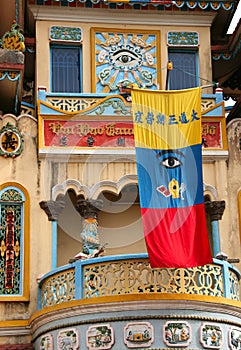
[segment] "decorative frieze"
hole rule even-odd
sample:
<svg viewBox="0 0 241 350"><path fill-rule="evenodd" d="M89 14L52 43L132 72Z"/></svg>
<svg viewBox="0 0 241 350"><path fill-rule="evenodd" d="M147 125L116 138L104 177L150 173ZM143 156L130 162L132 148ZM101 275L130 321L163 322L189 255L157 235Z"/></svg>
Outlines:
<svg viewBox="0 0 241 350"><path fill-rule="evenodd" d="M122 349L124 346L129 349L139 349L144 350L147 348L151 350L183 349L187 348L191 350L204 349L223 349L223 346L232 350L240 350L241 346L241 328L232 326L229 328L215 322L193 323L182 320L178 320L173 316L171 320L165 321L165 317L160 323L155 323L155 335L154 332L154 322L141 322L136 321L123 324L122 326L108 323L102 323L91 325L85 330L85 337L81 336L79 326L63 329L58 332L56 340L57 344L57 350L66 350L70 349L75 350L85 348L86 345L89 350L104 350L112 349L114 345ZM54 349L55 338L53 333L47 333L40 338L40 350L50 350ZM121 326L123 328L124 339L120 337L121 331ZM151 347L154 343L161 347ZM163 347L162 340L166 347ZM185 320L185 315L181 317Z"/></svg>
<svg viewBox="0 0 241 350"><path fill-rule="evenodd" d="M82 42L82 29L78 27L55 26L51 26L49 32L49 39L52 41L71 42L80 43Z"/></svg>
<svg viewBox="0 0 241 350"><path fill-rule="evenodd" d="M192 46L197 47L199 44L199 40L198 33L196 32L168 32L168 38L167 40L168 46L173 46L177 47L182 46L188 46L188 47Z"/></svg>

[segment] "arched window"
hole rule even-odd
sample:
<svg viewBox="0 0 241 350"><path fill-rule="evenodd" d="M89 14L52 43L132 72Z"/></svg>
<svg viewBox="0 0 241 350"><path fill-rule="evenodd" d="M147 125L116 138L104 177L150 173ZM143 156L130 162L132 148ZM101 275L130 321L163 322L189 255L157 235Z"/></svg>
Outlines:
<svg viewBox="0 0 241 350"><path fill-rule="evenodd" d="M27 192L21 185L13 183L9 183L0 186L0 301L10 301L11 299L14 301L25 301L29 300L29 218L29 198Z"/></svg>

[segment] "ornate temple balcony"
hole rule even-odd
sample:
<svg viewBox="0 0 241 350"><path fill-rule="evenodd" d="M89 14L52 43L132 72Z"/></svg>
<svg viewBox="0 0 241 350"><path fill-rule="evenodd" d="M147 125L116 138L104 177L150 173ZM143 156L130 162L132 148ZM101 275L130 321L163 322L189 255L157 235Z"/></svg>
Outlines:
<svg viewBox="0 0 241 350"><path fill-rule="evenodd" d="M152 296L156 299L159 295L161 299L176 294L180 294L184 300L186 295L191 295L198 300L204 298L213 297L224 298L236 301L240 300L239 282L240 278L240 273L235 267L226 261L214 259L213 264L187 269L165 269L152 269L149 264L147 254L135 254L132 255L107 256L84 260L78 260L72 263L59 268L43 276L39 282L39 309L41 309L75 300L95 299L94 303L98 304L98 300L105 296L105 301L112 302L112 297L128 295L141 295L143 300Z"/></svg>

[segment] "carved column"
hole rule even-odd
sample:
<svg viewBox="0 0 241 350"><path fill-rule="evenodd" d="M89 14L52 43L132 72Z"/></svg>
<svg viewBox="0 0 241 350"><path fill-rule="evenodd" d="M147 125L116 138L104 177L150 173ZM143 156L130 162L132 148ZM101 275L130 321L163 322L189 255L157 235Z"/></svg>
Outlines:
<svg viewBox="0 0 241 350"><path fill-rule="evenodd" d="M39 203L42 210L43 209L48 216L48 220L52 222L52 269L55 269L57 266L57 223L59 216L64 208L65 206L65 201L61 199L59 199L55 201L51 200L47 201L42 201Z"/></svg>
<svg viewBox="0 0 241 350"><path fill-rule="evenodd" d="M210 202L205 202L205 209L206 211L209 215L211 221L212 233L214 256L215 257L221 252L220 241L219 225L218 221L222 219L223 214L225 207L225 201L208 201Z"/></svg>
<svg viewBox="0 0 241 350"><path fill-rule="evenodd" d="M79 213L84 219L82 231L80 236L82 243L82 253L88 257L94 257L97 253L100 248L100 243L98 229L98 214L103 205L103 200L92 200L78 199L76 208Z"/></svg>

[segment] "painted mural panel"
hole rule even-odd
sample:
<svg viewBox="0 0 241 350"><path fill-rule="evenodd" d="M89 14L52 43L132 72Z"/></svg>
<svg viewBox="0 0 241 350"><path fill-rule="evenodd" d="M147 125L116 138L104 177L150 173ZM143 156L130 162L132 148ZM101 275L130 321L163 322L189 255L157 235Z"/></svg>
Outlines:
<svg viewBox="0 0 241 350"><path fill-rule="evenodd" d="M155 31L144 31L140 30L134 31L119 31L115 29L92 28L92 37L94 44L94 50L92 62L93 66L93 83L92 90L99 93L118 93L121 86L126 86L132 83L136 84L140 87L151 89L157 89L159 81L159 73L157 68L160 67L159 58L160 60L159 47L160 43L159 32Z"/></svg>
<svg viewBox="0 0 241 350"><path fill-rule="evenodd" d="M138 348L142 347L143 348L148 347L153 343L154 339L153 327L152 326L149 322L138 322L134 323L128 323L124 329L124 342L128 348Z"/></svg>
<svg viewBox="0 0 241 350"><path fill-rule="evenodd" d="M219 349L222 347L223 343L223 334L220 326L218 326L214 324L209 324L205 323L201 326L200 335L200 341L203 347L207 349Z"/></svg>
<svg viewBox="0 0 241 350"><path fill-rule="evenodd" d="M191 328L189 324L187 322L183 321L169 321L164 324L163 329L163 339L166 345L170 347L187 347L191 341Z"/></svg>
<svg viewBox="0 0 241 350"><path fill-rule="evenodd" d="M52 334L47 334L43 336L42 335L40 342L40 350L53 350L53 338Z"/></svg>
<svg viewBox="0 0 241 350"><path fill-rule="evenodd" d="M241 328L230 327L229 332L228 338L229 344L230 349L233 350L241 350Z"/></svg>
<svg viewBox="0 0 241 350"><path fill-rule="evenodd" d="M98 350L107 349L111 349L111 348L114 343L114 332L112 327L108 324L100 324L98 325L89 327L89 328L86 335L86 342L89 349L90 350L96 349Z"/></svg>
<svg viewBox="0 0 241 350"><path fill-rule="evenodd" d="M57 349L60 350L67 350L72 349L70 350L75 350L79 349L79 335L77 329L73 328L68 329L64 330L63 330L58 333L57 342Z"/></svg>

